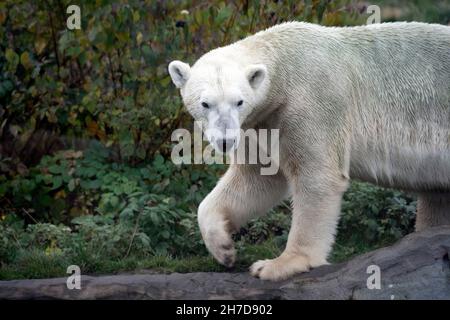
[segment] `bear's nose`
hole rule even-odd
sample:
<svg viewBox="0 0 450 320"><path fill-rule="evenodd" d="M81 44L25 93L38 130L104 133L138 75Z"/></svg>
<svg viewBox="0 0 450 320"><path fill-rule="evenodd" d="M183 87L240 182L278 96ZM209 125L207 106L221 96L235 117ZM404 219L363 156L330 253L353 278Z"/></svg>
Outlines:
<svg viewBox="0 0 450 320"><path fill-rule="evenodd" d="M224 153L228 152L233 146L235 142L235 140L233 139L219 139L217 143L220 150Z"/></svg>

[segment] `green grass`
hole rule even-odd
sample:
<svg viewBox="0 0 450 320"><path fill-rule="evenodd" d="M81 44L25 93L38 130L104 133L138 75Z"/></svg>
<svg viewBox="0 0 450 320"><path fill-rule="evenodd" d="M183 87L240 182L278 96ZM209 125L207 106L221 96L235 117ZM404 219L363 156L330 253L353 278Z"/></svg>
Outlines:
<svg viewBox="0 0 450 320"><path fill-rule="evenodd" d="M12 262L8 264L2 263L0 270L0 279L5 280L18 279L27 278L25 279L44 278L55 277L64 275L67 267L70 265L64 256L52 254L53 255L46 255L45 252L36 250L31 250L29 251L21 251L16 259Z"/></svg>
<svg viewBox="0 0 450 320"><path fill-rule="evenodd" d="M281 253L284 244L275 238L271 238L259 244L248 244L238 241L237 245L238 255L234 268L228 269L220 265L210 256L195 256L183 257L157 256L145 258L140 258L131 256L120 260L107 260L103 258L87 257L79 257L80 261L69 261L62 253L50 254L35 249L27 251L21 251L11 264L3 264L0 268L0 280L49 278L68 276L66 270L69 265L76 264L80 266L83 274L92 275L124 273L128 272L137 273L143 272L168 273L177 272L181 273L194 272L246 272L250 265L257 260L277 257ZM365 245L361 241L350 243L336 243L330 258L330 262L335 263L342 262L356 255L375 249L377 247Z"/></svg>
<svg viewBox="0 0 450 320"><path fill-rule="evenodd" d="M33 250L20 252L18 257L12 262L8 264L3 264L0 268L0 280L60 277L67 276L66 271L68 266L74 264L79 265L82 271L86 274L111 274L123 272L138 272L141 270L150 270L159 273L165 273L178 272L182 273L193 272L238 272L247 270L250 264L256 260L270 258L277 256L281 251L273 240L269 240L264 243L260 244L242 246L238 250L238 260L233 268L228 269L219 264L210 256L191 256L182 258L167 256L157 256L145 258L140 258L131 256L120 260L105 260L104 257L97 259L93 257L88 258L84 257L77 261L70 261L62 254L47 254L43 251Z"/></svg>

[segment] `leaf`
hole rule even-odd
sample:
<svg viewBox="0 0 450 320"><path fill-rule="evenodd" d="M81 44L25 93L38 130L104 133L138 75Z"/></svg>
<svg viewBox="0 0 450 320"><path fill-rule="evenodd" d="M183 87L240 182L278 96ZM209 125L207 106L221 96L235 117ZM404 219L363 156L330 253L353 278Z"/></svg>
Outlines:
<svg viewBox="0 0 450 320"><path fill-rule="evenodd" d="M99 27L94 27L88 34L88 38L91 42L95 42L97 35L101 30L101 28Z"/></svg>
<svg viewBox="0 0 450 320"><path fill-rule="evenodd" d="M54 178L53 176L52 183L53 181L52 189L56 189L60 187L61 187L61 186L63 182L63 180L61 176L55 176Z"/></svg>
<svg viewBox="0 0 450 320"><path fill-rule="evenodd" d="M6 12L3 10L1 10L0 13L0 25L2 25L6 20Z"/></svg>
<svg viewBox="0 0 450 320"><path fill-rule="evenodd" d="M143 40L143 36L141 32L138 32L136 36L136 41L138 46L140 46Z"/></svg>
<svg viewBox="0 0 450 320"><path fill-rule="evenodd" d="M15 72L16 69L19 62L19 56L12 49L8 48L5 52L5 56L9 66L9 70Z"/></svg>
<svg viewBox="0 0 450 320"><path fill-rule="evenodd" d="M154 161L153 160L153 165L156 167L161 167L164 163L164 159L161 155L157 154L159 155L156 155Z"/></svg>
<svg viewBox="0 0 450 320"><path fill-rule="evenodd" d="M160 221L159 217L157 213L153 211L152 210L149 214L150 218L150 220L154 223L152 224L159 225Z"/></svg>
<svg viewBox="0 0 450 320"><path fill-rule="evenodd" d="M169 239L170 238L170 234L169 231L165 230L161 232L161 237L165 239Z"/></svg>
<svg viewBox="0 0 450 320"><path fill-rule="evenodd" d="M145 58L146 57L151 57L152 53L152 52L151 48L147 45L143 45L145 46L142 46L142 52Z"/></svg>
<svg viewBox="0 0 450 320"><path fill-rule="evenodd" d="M59 191L55 194L54 198L57 199L63 198L62 199L66 198L66 196L67 196L65 191L63 189Z"/></svg>
<svg viewBox="0 0 450 320"><path fill-rule="evenodd" d="M48 167L48 171L53 174L59 174L63 172L63 168L61 166L57 165L52 165Z"/></svg>
<svg viewBox="0 0 450 320"><path fill-rule="evenodd" d="M97 135L98 131L99 131L99 127L97 123L95 121L91 120L87 120L86 122L87 126L87 131L88 131L90 135L94 136Z"/></svg>
<svg viewBox="0 0 450 320"><path fill-rule="evenodd" d="M92 189L96 189L100 188L101 184L101 181L97 179L98 180L93 180L89 182L88 187L88 188Z"/></svg>
<svg viewBox="0 0 450 320"><path fill-rule="evenodd" d="M47 43L46 39L42 38L37 38L35 42L35 49L37 54L39 55L43 52L47 45Z"/></svg>
<svg viewBox="0 0 450 320"><path fill-rule="evenodd" d="M33 64L30 57L29 53L25 51L21 54L20 59L21 64L28 70L32 68L33 66Z"/></svg>
<svg viewBox="0 0 450 320"><path fill-rule="evenodd" d="M74 191L76 186L75 183L75 179L71 179L68 184L68 188L70 192Z"/></svg>
<svg viewBox="0 0 450 320"><path fill-rule="evenodd" d="M117 32L115 35L117 39L121 42L125 42L124 43L129 41L130 37L129 38L129 33L123 32Z"/></svg>
<svg viewBox="0 0 450 320"><path fill-rule="evenodd" d="M170 83L171 85L171 80L170 76L167 76L161 80L160 83L163 87L167 87Z"/></svg>
<svg viewBox="0 0 450 320"><path fill-rule="evenodd" d="M231 16L232 12L232 10L227 6L224 7L220 9L218 14L216 18L216 23L219 25L223 23Z"/></svg>
<svg viewBox="0 0 450 320"><path fill-rule="evenodd" d="M3 88L8 92L12 91L14 87L13 83L11 81L7 80L2 83Z"/></svg>
<svg viewBox="0 0 450 320"><path fill-rule="evenodd" d="M139 11L135 10L137 11L133 11L133 22L136 23L140 20L140 15Z"/></svg>

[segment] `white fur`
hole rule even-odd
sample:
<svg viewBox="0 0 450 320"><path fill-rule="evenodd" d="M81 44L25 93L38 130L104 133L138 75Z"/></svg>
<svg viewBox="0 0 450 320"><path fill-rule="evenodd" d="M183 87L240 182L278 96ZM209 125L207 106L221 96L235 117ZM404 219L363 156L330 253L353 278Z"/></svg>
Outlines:
<svg viewBox="0 0 450 320"><path fill-rule="evenodd" d="M333 242L340 211L340 202L351 177L387 186L416 191L424 195L420 205L425 208L420 219L421 227L433 224L450 222L436 207L442 209L450 197L450 27L420 23L393 23L347 28L336 28L293 22L276 26L228 46L210 51L198 60L191 69L178 62L168 68L175 84L180 87L184 103L195 119L203 122L204 128L224 129L234 121L224 120L231 111L234 120L242 128L280 128L280 172L274 176L261 176L257 165L231 165L226 174L200 205L198 215L200 228L207 247L217 260L230 266L236 260L230 234L253 217L263 214L287 196L293 198L293 218L286 249L280 257L255 263L251 268L251 273L264 279L279 280L325 263ZM212 107L206 110L200 105L205 98ZM439 198L432 198L433 191L441 192ZM241 98L244 102L240 108L235 105ZM427 210L435 210L431 219Z"/></svg>

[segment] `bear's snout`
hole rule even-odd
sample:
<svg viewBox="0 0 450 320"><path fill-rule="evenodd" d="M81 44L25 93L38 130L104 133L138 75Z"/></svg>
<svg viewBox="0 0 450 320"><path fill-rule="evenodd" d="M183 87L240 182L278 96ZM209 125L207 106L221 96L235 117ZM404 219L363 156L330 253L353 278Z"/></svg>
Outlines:
<svg viewBox="0 0 450 320"><path fill-rule="evenodd" d="M215 143L217 143L217 147L224 153L228 152L233 147L235 143L235 139L220 139Z"/></svg>

